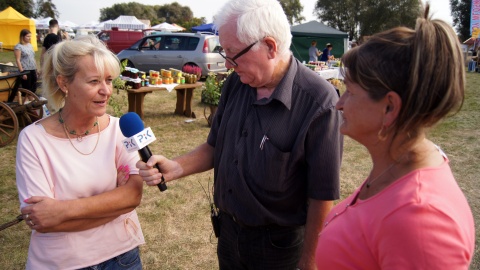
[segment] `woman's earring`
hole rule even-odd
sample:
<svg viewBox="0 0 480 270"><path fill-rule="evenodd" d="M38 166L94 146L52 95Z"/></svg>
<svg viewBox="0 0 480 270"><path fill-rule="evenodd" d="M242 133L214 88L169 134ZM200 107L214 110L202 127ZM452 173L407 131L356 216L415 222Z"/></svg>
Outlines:
<svg viewBox="0 0 480 270"><path fill-rule="evenodd" d="M388 128L384 125L383 124L377 135L378 139L381 141L385 141L387 137L388 133Z"/></svg>
<svg viewBox="0 0 480 270"><path fill-rule="evenodd" d="M68 96L68 90L65 90L65 98L69 97Z"/></svg>

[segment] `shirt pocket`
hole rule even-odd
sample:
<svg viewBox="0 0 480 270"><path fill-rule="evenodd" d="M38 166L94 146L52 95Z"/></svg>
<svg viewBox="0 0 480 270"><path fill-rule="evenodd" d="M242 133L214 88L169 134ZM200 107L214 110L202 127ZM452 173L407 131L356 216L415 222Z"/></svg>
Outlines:
<svg viewBox="0 0 480 270"><path fill-rule="evenodd" d="M287 179L288 181L288 172L291 152L284 152L279 149L269 141L267 141L264 146L263 150L258 151L252 163L254 169L253 174L256 184L271 192L283 192L288 186Z"/></svg>

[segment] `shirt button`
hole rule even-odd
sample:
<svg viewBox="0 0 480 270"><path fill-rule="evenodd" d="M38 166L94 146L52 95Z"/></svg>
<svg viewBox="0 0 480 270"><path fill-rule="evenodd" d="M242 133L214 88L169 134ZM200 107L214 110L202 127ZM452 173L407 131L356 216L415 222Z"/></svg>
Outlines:
<svg viewBox="0 0 480 270"><path fill-rule="evenodd" d="M243 130L242 135L245 137L249 136L248 135L248 131L247 130Z"/></svg>
<svg viewBox="0 0 480 270"><path fill-rule="evenodd" d="M234 164L237 165L238 165L238 160L234 160Z"/></svg>
<svg viewBox="0 0 480 270"><path fill-rule="evenodd" d="M228 192L230 194L232 194L232 189L229 189Z"/></svg>

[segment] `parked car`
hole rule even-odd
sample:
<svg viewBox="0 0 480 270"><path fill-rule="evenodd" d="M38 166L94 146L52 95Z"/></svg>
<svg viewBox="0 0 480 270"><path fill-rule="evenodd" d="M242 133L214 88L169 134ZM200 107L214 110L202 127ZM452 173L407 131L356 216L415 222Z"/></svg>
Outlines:
<svg viewBox="0 0 480 270"><path fill-rule="evenodd" d="M128 66L133 67L146 72L150 70L155 70L173 68L181 70L187 65L193 65L202 68L202 77L207 76L209 72L222 72L226 71L224 58L217 53L221 47L219 41L218 36L210 34L200 33L168 33L166 32L147 36L137 41L129 48L122 51L117 55L120 61L128 59Z"/></svg>
<svg viewBox="0 0 480 270"><path fill-rule="evenodd" d="M129 47L144 36L144 33L141 31L125 31L119 30L115 28L111 30L104 30L98 33L98 38L106 43L107 47L116 54L125 49Z"/></svg>

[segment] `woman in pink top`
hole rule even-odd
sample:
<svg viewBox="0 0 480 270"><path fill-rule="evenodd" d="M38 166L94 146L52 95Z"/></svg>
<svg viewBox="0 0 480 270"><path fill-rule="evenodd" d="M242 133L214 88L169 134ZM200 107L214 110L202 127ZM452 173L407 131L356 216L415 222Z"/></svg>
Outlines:
<svg viewBox="0 0 480 270"><path fill-rule="evenodd" d="M60 108L58 112L25 128L19 136L16 165L17 183L22 213L26 223L32 230L26 269L80 269L88 267L95 267L99 269L142 269L138 246L145 243L135 208L139 205L142 195L142 181L134 164L139 160L137 153L128 153L124 148L122 142L124 138L119 128L119 119L106 114L107 103L112 93L112 80L119 75L119 62L115 55L94 37L85 37L60 43L47 53L43 68L43 93L53 108Z"/></svg>
<svg viewBox="0 0 480 270"><path fill-rule="evenodd" d="M335 206L328 216L319 237L316 253L316 262L318 269L468 269L474 250L475 236L473 219L470 207L452 175L447 158L436 145L426 138L426 130L451 112L460 109L464 97L465 73L461 48L454 30L446 22L429 19L427 4L423 18L418 19L416 30L400 27L374 35L365 43L347 52L342 58L345 68L345 81L347 89L337 104L337 109L343 111L344 121L340 128L342 133L349 136L366 147L372 157L373 167L364 183L349 198Z"/></svg>

